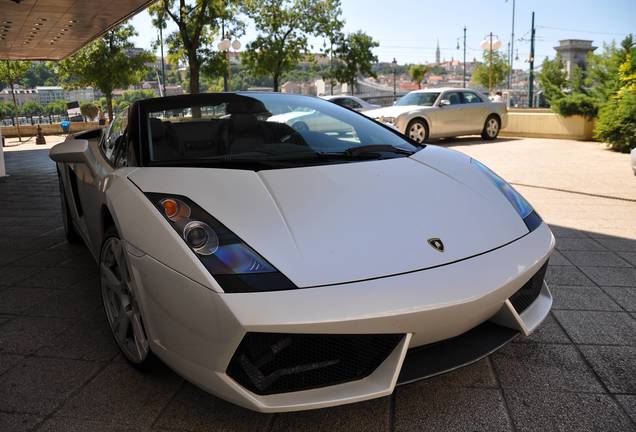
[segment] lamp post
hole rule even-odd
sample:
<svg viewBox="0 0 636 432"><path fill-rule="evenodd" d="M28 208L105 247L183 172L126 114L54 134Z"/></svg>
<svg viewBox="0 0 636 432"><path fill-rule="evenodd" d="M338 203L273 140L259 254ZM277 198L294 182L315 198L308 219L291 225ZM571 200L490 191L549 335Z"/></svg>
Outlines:
<svg viewBox="0 0 636 432"><path fill-rule="evenodd" d="M396 77L397 61L395 57L392 62L393 68L393 102L395 103L397 99L397 96Z"/></svg>
<svg viewBox="0 0 636 432"><path fill-rule="evenodd" d="M490 32L481 43L480 46L481 49L488 51L489 55L488 57L489 61L489 90L488 88L489 95L492 91L492 73L493 75L492 66L492 61L493 51L499 49L501 46L501 42L497 36Z"/></svg>
<svg viewBox="0 0 636 432"><path fill-rule="evenodd" d="M240 41L237 39L232 40L232 35L228 32L227 32L217 46L220 51L224 52L228 62L227 70L224 74L224 91L230 91L231 71L231 65L230 48L237 52L240 49L241 45Z"/></svg>
<svg viewBox="0 0 636 432"><path fill-rule="evenodd" d="M463 86L465 89L466 85L466 33L467 29L464 25L463 32ZM458 51L460 48L459 41L459 37L457 40L457 45L456 47Z"/></svg>

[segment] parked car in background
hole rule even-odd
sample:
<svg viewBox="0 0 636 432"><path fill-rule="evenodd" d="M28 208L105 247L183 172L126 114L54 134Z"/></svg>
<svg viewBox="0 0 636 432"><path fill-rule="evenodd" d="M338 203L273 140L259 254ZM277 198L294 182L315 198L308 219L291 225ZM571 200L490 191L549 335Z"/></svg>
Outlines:
<svg viewBox="0 0 636 432"><path fill-rule="evenodd" d="M373 109L380 108L380 105L370 103L360 98L355 96L343 95L330 95L328 96L321 96L321 98L329 101L341 106L361 112Z"/></svg>
<svg viewBox="0 0 636 432"><path fill-rule="evenodd" d="M634 175L636 175L636 148L635 148L631 150L631 165Z"/></svg>
<svg viewBox="0 0 636 432"><path fill-rule="evenodd" d="M415 141L420 143L430 139L465 135L480 134L484 140L495 139L507 123L507 109L504 103L491 102L486 96L475 90L460 88L439 88L413 91L398 100L394 106L367 111L363 113L368 116L395 128Z"/></svg>

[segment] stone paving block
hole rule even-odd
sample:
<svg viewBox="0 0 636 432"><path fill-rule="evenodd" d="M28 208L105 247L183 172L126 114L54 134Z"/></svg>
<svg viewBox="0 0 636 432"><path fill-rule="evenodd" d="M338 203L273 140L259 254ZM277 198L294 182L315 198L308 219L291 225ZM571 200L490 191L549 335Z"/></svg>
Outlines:
<svg viewBox="0 0 636 432"><path fill-rule="evenodd" d="M636 425L636 395L616 395L615 397L631 419Z"/></svg>
<svg viewBox="0 0 636 432"><path fill-rule="evenodd" d="M22 286L65 289L85 279L89 279L97 274L97 269L83 269L63 268L59 267L57 268L48 268L29 277L21 282Z"/></svg>
<svg viewBox="0 0 636 432"><path fill-rule="evenodd" d="M174 398L169 403L155 424L156 428L175 430L186 430L194 432L224 430L222 431L242 430L251 431L266 430L273 420L272 415L261 414L234 405L217 398L186 382Z"/></svg>
<svg viewBox="0 0 636 432"><path fill-rule="evenodd" d="M560 251L602 251L607 249L596 241L592 239L588 238L562 238L557 241L556 248Z"/></svg>
<svg viewBox="0 0 636 432"><path fill-rule="evenodd" d="M546 343L569 344L571 341L555 320L551 314L546 317L546 318L534 332L528 337L520 335L513 340L513 343Z"/></svg>
<svg viewBox="0 0 636 432"><path fill-rule="evenodd" d="M13 367L21 362L24 358L24 356L11 354L0 354L0 375L11 369Z"/></svg>
<svg viewBox="0 0 636 432"><path fill-rule="evenodd" d="M458 387L476 387L497 388L498 386L489 358L486 358L472 364L444 374L410 384L414 386L424 386L428 388L435 386L443 388L451 386Z"/></svg>
<svg viewBox="0 0 636 432"><path fill-rule="evenodd" d="M22 313L26 310L44 301L56 292L55 290L40 288L14 287L6 287L4 288L0 288L0 313L17 315Z"/></svg>
<svg viewBox="0 0 636 432"><path fill-rule="evenodd" d="M599 376L610 392L615 393L629 393L636 394L636 347L622 346L592 346L584 345L579 348L592 367Z"/></svg>
<svg viewBox="0 0 636 432"><path fill-rule="evenodd" d="M602 287L603 291L604 291L617 303L624 309L631 312L636 312L636 287Z"/></svg>
<svg viewBox="0 0 636 432"><path fill-rule="evenodd" d="M506 410L503 398L499 389L450 387L445 388L431 387L435 391L427 391L426 386L407 386L396 388L393 427L394 432L427 430L434 431L448 430L455 431L511 431L512 429Z"/></svg>
<svg viewBox="0 0 636 432"><path fill-rule="evenodd" d="M42 415L47 415L51 413L73 392L85 383L103 366L99 363L60 359L30 357L25 359L0 377L0 411L14 411Z"/></svg>
<svg viewBox="0 0 636 432"><path fill-rule="evenodd" d="M594 286L573 286L551 285L550 289L553 296L553 310L563 309L578 310L620 311L622 310L620 306L598 287Z"/></svg>
<svg viewBox="0 0 636 432"><path fill-rule="evenodd" d="M19 250L10 250L4 249L6 250L0 250L0 266L9 266L13 263L30 254L31 253Z"/></svg>
<svg viewBox="0 0 636 432"><path fill-rule="evenodd" d="M565 250L561 253L572 263L580 267L592 267L596 266L607 267L630 267L630 264L615 253L611 251L585 251Z"/></svg>
<svg viewBox="0 0 636 432"><path fill-rule="evenodd" d="M632 239L616 237L612 237L610 238L598 238L597 241L602 244L606 248L614 251L625 252L636 252L636 239Z"/></svg>
<svg viewBox="0 0 636 432"><path fill-rule="evenodd" d="M70 321L53 318L18 317L5 324L0 327L0 352L20 354L31 354L44 346L49 345L54 338L61 333L71 325Z"/></svg>
<svg viewBox="0 0 636 432"><path fill-rule="evenodd" d="M580 270L573 266L555 266L549 265L545 277L546 282L550 285L554 284L557 285L594 285Z"/></svg>
<svg viewBox="0 0 636 432"><path fill-rule="evenodd" d="M120 425L111 425L96 421L62 417L54 417L45 421L37 430L37 432L138 432L141 430L133 427L127 427Z"/></svg>
<svg viewBox="0 0 636 432"><path fill-rule="evenodd" d="M586 233L580 230L560 226L556 225L550 224L550 228L557 239L557 244L563 238L586 238Z"/></svg>
<svg viewBox="0 0 636 432"><path fill-rule="evenodd" d="M56 267L58 266L73 256L70 251L62 249L47 249L24 257L19 260L19 264L22 266L37 267Z"/></svg>
<svg viewBox="0 0 636 432"><path fill-rule="evenodd" d="M627 286L636 287L636 268L623 268L601 267L581 267L581 270L598 285L615 286Z"/></svg>
<svg viewBox="0 0 636 432"><path fill-rule="evenodd" d="M532 344L509 344L491 356L496 375L504 389L516 389L523 392L552 391L595 392L603 392L602 387L577 351L573 345L551 345L534 343Z"/></svg>
<svg viewBox="0 0 636 432"><path fill-rule="evenodd" d="M636 252L618 252L619 255L624 259L630 263L634 266L636 266Z"/></svg>
<svg viewBox="0 0 636 432"><path fill-rule="evenodd" d="M94 420L109 425L119 425L141 429L150 427L182 383L182 379L164 367L157 371L145 374L124 363L111 363L103 370L88 384L70 398L56 414L57 417L69 417L87 420Z"/></svg>
<svg viewBox="0 0 636 432"><path fill-rule="evenodd" d="M4 287L9 286L15 285L41 270L31 267L9 266L0 266L0 286Z"/></svg>
<svg viewBox="0 0 636 432"><path fill-rule="evenodd" d="M557 250L555 249L550 257L549 262L550 265L555 266L572 266L573 264L561 253Z"/></svg>
<svg viewBox="0 0 636 432"><path fill-rule="evenodd" d="M26 315L63 318L76 318L101 317L103 312L103 308L100 294L97 289L92 290L76 289L73 287L67 290L49 290L54 294L47 297L24 312Z"/></svg>
<svg viewBox="0 0 636 432"><path fill-rule="evenodd" d="M559 322L575 343L580 344L617 345L636 345L636 322L629 314L621 312L577 311L558 310L553 312Z"/></svg>
<svg viewBox="0 0 636 432"><path fill-rule="evenodd" d="M16 413L6 413L0 412L0 431L7 432L24 432L31 431L33 427L41 421L41 418L30 414Z"/></svg>
<svg viewBox="0 0 636 432"><path fill-rule="evenodd" d="M385 397L379 399L331 408L293 413L278 413L274 419L271 431L276 432L294 431L303 432L379 432L389 431L390 425L390 397Z"/></svg>
<svg viewBox="0 0 636 432"><path fill-rule="evenodd" d="M65 330L51 338L50 342L36 351L37 356L46 356L97 361L108 361L113 359L119 352L118 347L113 337L105 318L100 315L97 317L102 319L76 321Z"/></svg>
<svg viewBox="0 0 636 432"><path fill-rule="evenodd" d="M519 391L513 388L504 390L507 403L513 421L518 432L542 432L551 431L568 432L591 431L634 431L634 426L613 399L609 395L601 394L557 392L546 389L538 393Z"/></svg>

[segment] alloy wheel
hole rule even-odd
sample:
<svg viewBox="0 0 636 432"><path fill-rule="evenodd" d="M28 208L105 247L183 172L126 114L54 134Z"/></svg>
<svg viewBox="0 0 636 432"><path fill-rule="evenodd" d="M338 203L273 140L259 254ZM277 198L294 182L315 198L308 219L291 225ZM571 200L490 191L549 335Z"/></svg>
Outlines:
<svg viewBox="0 0 636 432"><path fill-rule="evenodd" d="M494 118L490 118L487 123L486 128L486 132L488 136L489 137L494 139L497 135L499 130L499 125L498 121Z"/></svg>
<svg viewBox="0 0 636 432"><path fill-rule="evenodd" d="M118 237L108 237L104 243L102 249L99 268L103 303L108 321L115 339L123 353L132 363L138 364L143 362L149 354L149 345L136 298L131 285L122 243Z"/></svg>
<svg viewBox="0 0 636 432"><path fill-rule="evenodd" d="M426 137L426 130L422 123L418 122L415 122L410 126L409 131L409 138L420 143L424 141Z"/></svg>

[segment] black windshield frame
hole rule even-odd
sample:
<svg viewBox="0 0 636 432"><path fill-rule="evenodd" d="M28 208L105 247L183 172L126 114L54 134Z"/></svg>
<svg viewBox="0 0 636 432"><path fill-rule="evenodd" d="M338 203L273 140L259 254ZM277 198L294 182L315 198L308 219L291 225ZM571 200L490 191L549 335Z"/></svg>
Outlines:
<svg viewBox="0 0 636 432"><path fill-rule="evenodd" d="M190 95L190 94L147 99L135 102L134 107L131 111L131 116L134 112L136 119L129 119L129 125L136 129L135 134L138 138L135 143L138 165L143 167L166 166L166 163L156 163L150 159L148 120L149 115L154 112L166 110L175 110L191 106L218 105L235 101L243 101L247 98L272 98L283 97L306 98L312 103L323 103L335 110L342 110L342 116L358 116L358 121L369 123L374 127L381 128L389 132L404 143L413 146L418 150L425 146L410 139L398 131L355 111L351 110L321 99L309 96L293 95L284 95L279 93L263 92L238 92L236 93L209 93Z"/></svg>

